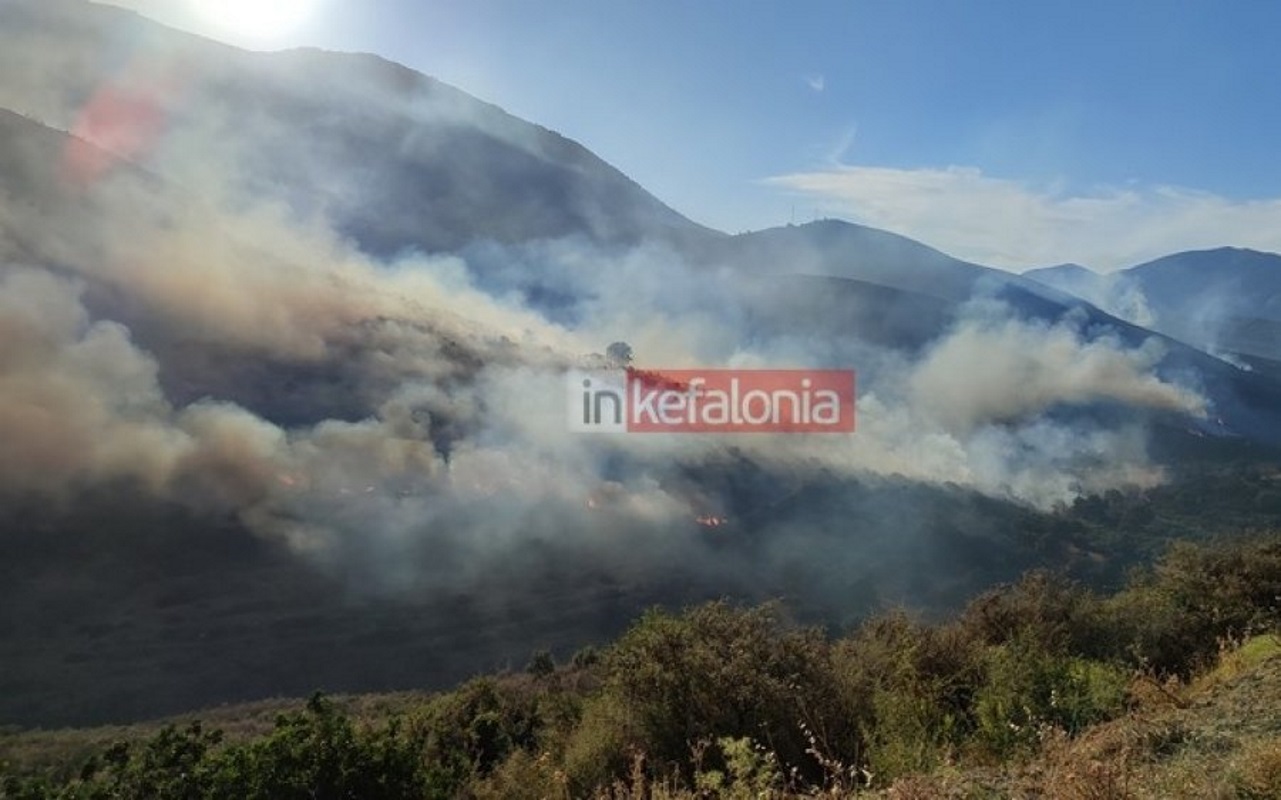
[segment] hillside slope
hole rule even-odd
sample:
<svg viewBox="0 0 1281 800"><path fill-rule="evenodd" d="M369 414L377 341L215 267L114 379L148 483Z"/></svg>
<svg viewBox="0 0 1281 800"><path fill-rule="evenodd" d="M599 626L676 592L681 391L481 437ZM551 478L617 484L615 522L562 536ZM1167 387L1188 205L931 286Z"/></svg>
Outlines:
<svg viewBox="0 0 1281 800"><path fill-rule="evenodd" d="M124 728L0 734L0 797L35 799L109 796L278 798L287 796L438 797L743 798L885 797L890 798L1274 798L1281 790L1281 630L1274 594L1281 585L1281 539L1275 534L1239 535L1209 547L1176 546L1119 592L1100 596L1043 570L982 593L948 621L928 625L899 611L881 614L835 637L787 621L776 604L747 610L719 601L673 613L651 610L606 648L581 650L559 667L550 652L535 653L524 669L476 679L440 695L414 693L258 703Z"/></svg>
<svg viewBox="0 0 1281 800"><path fill-rule="evenodd" d="M1194 346L1246 357L1247 364L1260 359L1266 362L1281 361L1281 255L1238 248L1227 247L1209 250L1178 253L1103 276L1081 267L1063 266L1028 271L1024 277L1078 296L1132 322L1152 328Z"/></svg>
<svg viewBox="0 0 1281 800"><path fill-rule="evenodd" d="M79 135L191 188L286 203L301 215L320 213L369 252L387 256L406 250L451 251L477 239L518 241L580 235L605 244L633 244L644 238L694 240L715 235L680 216L577 143L508 114L446 84L377 57L310 50L251 53L165 28L135 13L79 0L8 0L0 11L0 105Z"/></svg>

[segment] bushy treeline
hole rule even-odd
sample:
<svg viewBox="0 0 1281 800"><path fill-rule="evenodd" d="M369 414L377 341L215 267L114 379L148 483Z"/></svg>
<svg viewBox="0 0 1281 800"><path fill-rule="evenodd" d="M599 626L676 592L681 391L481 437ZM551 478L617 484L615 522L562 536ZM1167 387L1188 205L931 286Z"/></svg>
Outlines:
<svg viewBox="0 0 1281 800"><path fill-rule="evenodd" d="M301 711L280 716L272 733L233 742L197 724L166 728L145 742L115 745L66 775L22 775L11 769L0 790L3 798L221 798L287 800L292 798L547 797L623 796L637 784L744 797L828 789L852 791L948 764L996 764L1030 754L1049 730L1072 733L1125 711L1137 678L1187 677L1209 662L1228 639L1281 627L1281 537L1273 535L1212 546L1180 544L1116 595L1100 596L1044 571L984 594L948 623L928 626L902 613L882 614L837 640L785 623L777 605L744 610L716 602L675 614L652 610L609 648L577 654L572 663L555 669L546 653L535 657L527 674L478 679L393 719L359 720L318 695Z"/></svg>

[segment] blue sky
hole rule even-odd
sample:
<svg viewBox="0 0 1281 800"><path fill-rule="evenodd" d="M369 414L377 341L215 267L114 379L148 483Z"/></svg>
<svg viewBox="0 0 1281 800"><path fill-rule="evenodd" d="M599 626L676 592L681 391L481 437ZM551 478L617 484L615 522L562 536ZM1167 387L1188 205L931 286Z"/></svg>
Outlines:
<svg viewBox="0 0 1281 800"><path fill-rule="evenodd" d="M685 215L730 233L832 215L895 230L972 260L1015 269L1071 260L1108 270L1181 249L1232 244L1281 251L1281 89L1280 4L1265 2L877 2L721 0L451 0L313 0L306 22L272 35L246 36L182 11L199 0L119 0L161 19L259 50L301 45L375 52L423 71L583 143Z"/></svg>

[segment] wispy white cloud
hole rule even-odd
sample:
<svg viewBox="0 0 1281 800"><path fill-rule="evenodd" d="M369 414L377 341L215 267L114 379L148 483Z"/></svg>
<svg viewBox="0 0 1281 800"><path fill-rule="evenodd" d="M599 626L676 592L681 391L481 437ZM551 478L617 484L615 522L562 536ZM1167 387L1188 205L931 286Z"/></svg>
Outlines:
<svg viewBox="0 0 1281 800"><path fill-rule="evenodd" d="M827 155L827 163L837 165L842 164L847 154L855 145L858 138L858 123L851 123L839 136Z"/></svg>
<svg viewBox="0 0 1281 800"><path fill-rule="evenodd" d="M804 78L806 85L812 90L817 93L823 92L826 84L824 75L820 74L807 74Z"/></svg>
<svg viewBox="0 0 1281 800"><path fill-rule="evenodd" d="M1071 261L1106 271L1136 264L1177 251L1229 245L1281 252L1281 199L1239 200L1183 187L1130 185L1074 193L1059 185L1037 185L1022 181L991 177L972 167L905 169L837 164L820 170L771 177L765 183L801 194L822 205L825 212L918 239L958 257L988 265L1015 270Z"/></svg>

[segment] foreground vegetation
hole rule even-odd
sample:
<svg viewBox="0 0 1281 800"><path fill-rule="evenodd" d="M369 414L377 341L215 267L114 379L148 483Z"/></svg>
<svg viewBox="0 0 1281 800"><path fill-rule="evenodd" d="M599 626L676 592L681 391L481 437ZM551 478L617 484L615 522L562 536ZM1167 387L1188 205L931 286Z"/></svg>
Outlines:
<svg viewBox="0 0 1281 800"><path fill-rule="evenodd" d="M650 611L608 649L583 651L559 667L547 653L536 654L523 674L476 679L450 693L380 704L314 697L304 706L282 709L269 724L208 725L188 720L78 754L74 735L13 734L0 740L0 798L288 798L846 796L869 792L894 797L1281 797L1281 536L1269 535L1210 545L1179 544L1115 595L1100 596L1049 573L1037 572L980 596L952 621L928 626L903 613L882 614L835 641L819 631L788 625L777 605L743 610L718 602L674 614Z"/></svg>

